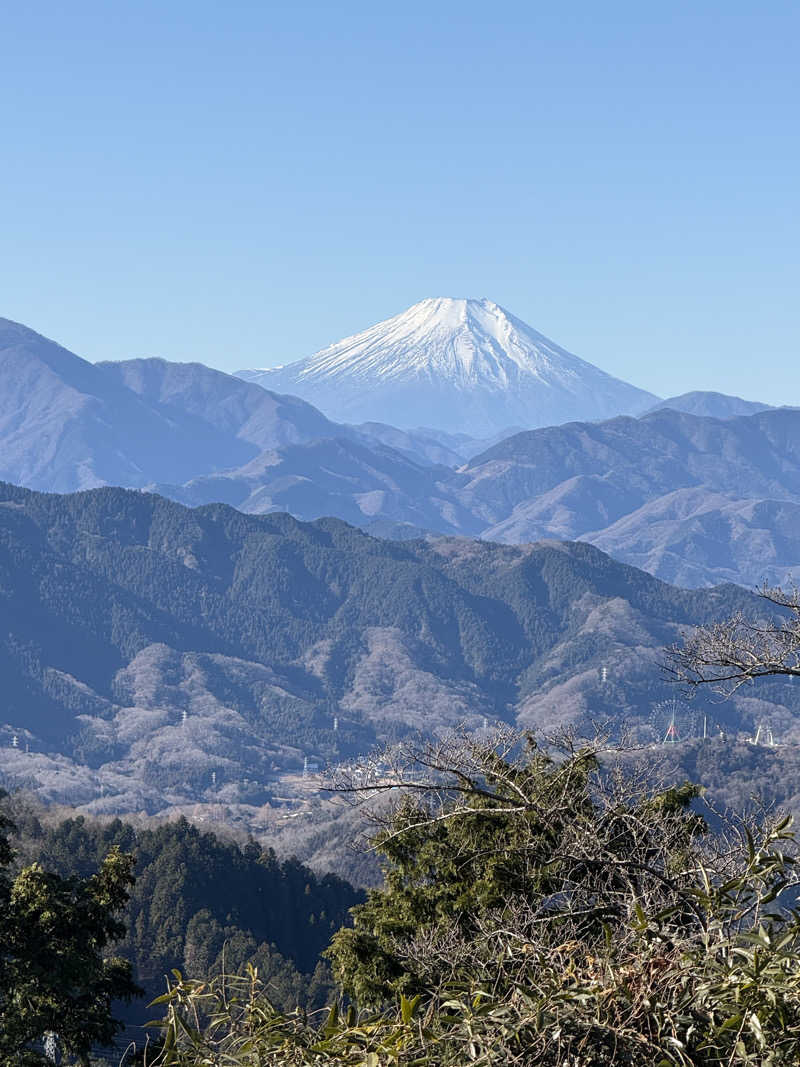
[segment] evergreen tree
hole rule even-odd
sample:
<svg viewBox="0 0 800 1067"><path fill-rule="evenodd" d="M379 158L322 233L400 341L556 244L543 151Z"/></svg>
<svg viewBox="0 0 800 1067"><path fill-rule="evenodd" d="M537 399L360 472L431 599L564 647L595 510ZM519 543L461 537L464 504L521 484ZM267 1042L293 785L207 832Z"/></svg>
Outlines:
<svg viewBox="0 0 800 1067"><path fill-rule="evenodd" d="M445 942L466 946L494 925L522 924L522 912L530 912L532 922L553 927L558 940L568 928L571 937L590 941L605 937L610 926L628 919L631 892L658 897L659 879L705 830L705 822L689 809L699 790L689 785L640 800L633 796L606 809L597 794L598 766L595 750L587 748L557 761L528 738L523 752L515 759L469 740L432 747L414 756L417 784L374 837L373 845L385 858L385 884L352 910L354 926L337 931L327 952L343 990L361 1004L376 1006L395 998L398 993L430 995L453 978L453 957Z"/></svg>
<svg viewBox="0 0 800 1067"><path fill-rule="evenodd" d="M534 746L511 752L467 738L424 745L394 779L409 795L386 820L377 840L387 860L387 885L354 909L355 928L337 933L330 953L339 979L369 1012L333 1009L322 1023L276 1010L254 971L200 982L172 982L165 997L165 1043L151 1067L184 1067L223 1062L234 1067L465 1067L620 1067L795 1067L800 1060L800 914L792 908L799 884L793 868L797 847L789 817L761 822L731 817L717 836L691 808L699 793L695 786L649 790L646 781L603 770L592 750L570 750L551 759ZM388 777L374 789L391 788Z"/></svg>
<svg viewBox="0 0 800 1067"><path fill-rule="evenodd" d="M33 864L12 875L9 870L14 856L8 837L15 827L0 813L0 1062L9 1067L49 1062L44 1057L45 1044L51 1052L55 1048L85 1064L93 1045L109 1046L121 1026L112 1016L112 1000L129 1000L139 993L127 961L106 954L109 947L126 932L117 917L126 905L133 880L133 858L112 847L96 874L87 878L61 877Z"/></svg>

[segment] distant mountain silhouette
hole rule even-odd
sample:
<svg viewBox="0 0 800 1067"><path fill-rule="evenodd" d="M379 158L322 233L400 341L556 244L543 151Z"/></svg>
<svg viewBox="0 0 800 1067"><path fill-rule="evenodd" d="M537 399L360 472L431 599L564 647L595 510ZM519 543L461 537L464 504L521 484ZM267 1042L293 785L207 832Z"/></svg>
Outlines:
<svg viewBox="0 0 800 1067"><path fill-rule="evenodd" d="M433 431L409 432L378 424L358 428L336 424L311 405L297 397L280 395L197 363L173 363L158 358L92 364L23 325L0 318L0 477L37 489L61 492L110 484L141 488L155 483L180 484L197 477L237 468L257 458L265 450L338 436L364 443L390 441L406 456L429 463L460 463L471 451L465 439L450 439Z"/></svg>
<svg viewBox="0 0 800 1067"><path fill-rule="evenodd" d="M438 429L401 429L384 423L338 424L303 399L275 393L197 363L181 364L152 359L93 365L19 324L0 319L0 474L8 480L50 492L112 484L153 489L191 505L221 501L255 514L286 510L306 521L330 514L365 528L406 537L416 530L518 543L552 537L588 541L667 580L693 586L728 580L751 585L766 580L780 583L800 578L800 530L795 509L800 505L800 409L767 409L745 417L731 412L751 403L719 394L685 394L648 415L540 428L485 443ZM725 416L713 418L674 410L681 404Z"/></svg>
<svg viewBox="0 0 800 1067"><path fill-rule="evenodd" d="M179 425L186 425L187 417L216 431L227 439L236 439L254 446L249 453L334 435L342 430L311 405L293 396L283 396L248 384L235 377L197 363L174 363L159 358L97 363L109 378L132 391L165 416Z"/></svg>
<svg viewBox="0 0 800 1067"><path fill-rule="evenodd" d="M235 471L192 480L183 487L160 484L158 490L192 505L221 500L254 514L284 509L308 521L329 513L369 529L393 531L409 527L441 534L459 534L512 544L549 538L586 540L665 579L694 587L729 580L748 585L800 579L800 526L794 517L800 504L800 410L770 409L755 415L714 419L663 409L641 418L622 417L599 423L576 423L524 432L501 441L457 469L423 463L389 448L349 441L315 442L273 450Z"/></svg>
<svg viewBox="0 0 800 1067"><path fill-rule="evenodd" d="M338 437L266 451L238 470L196 478L181 486L158 483L152 489L192 506L219 501L255 514L284 510L306 520L331 515L357 525L367 525L375 519L395 521L442 532L478 534L484 524L458 502L455 490L460 479L451 468L423 463L407 454L379 444Z"/></svg>
<svg viewBox="0 0 800 1067"><path fill-rule="evenodd" d="M198 470L198 466L230 466L245 462L251 449L232 441L226 448L221 435L210 432L200 433L197 425L177 425L99 367L89 363L24 326L2 319L0 325L0 476L43 489L61 491L110 483L141 486L159 476L182 481Z"/></svg>
<svg viewBox="0 0 800 1067"><path fill-rule="evenodd" d="M463 470L467 482L459 487L458 499L462 506L490 519L480 536L514 543L549 536L589 540L620 558L642 566L667 580L695 586L729 579L748 585L791 580L800 575L800 529L789 516L800 501L800 411L780 408L723 420L700 417L665 409L639 419L621 418L598 424L574 424L516 435L473 458Z"/></svg>
<svg viewBox="0 0 800 1067"><path fill-rule="evenodd" d="M726 418L742 415L747 415L770 409L772 405L746 400L738 397L711 391L693 391L663 400L649 409L647 413L667 408L692 414L717 418Z"/></svg>
<svg viewBox="0 0 800 1067"><path fill-rule="evenodd" d="M159 480L182 482L197 474L239 466L267 447L323 436L337 429L320 412L296 398L280 397L198 364L174 364L161 360L137 360L126 363L92 364L20 324L0 319L0 471L3 477L40 489L60 491L110 484L140 487Z"/></svg>

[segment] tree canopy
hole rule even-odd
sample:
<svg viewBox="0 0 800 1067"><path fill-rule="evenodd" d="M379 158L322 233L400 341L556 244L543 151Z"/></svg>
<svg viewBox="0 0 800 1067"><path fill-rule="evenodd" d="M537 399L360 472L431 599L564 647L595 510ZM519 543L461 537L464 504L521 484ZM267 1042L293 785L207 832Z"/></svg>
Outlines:
<svg viewBox="0 0 800 1067"><path fill-rule="evenodd" d="M108 1046L122 1025L112 1016L112 1001L129 1000L139 992L127 961L107 953L126 931L117 916L124 909L133 880L133 858L112 847L96 873L86 878L58 876L35 863L12 873L13 850L8 839L14 828L10 820L0 813L0 1061L10 1067L52 1062L44 1056L44 1047L55 1048L85 1064L93 1045Z"/></svg>
<svg viewBox="0 0 800 1067"><path fill-rule="evenodd" d="M800 675L800 590L763 586L759 592L765 610L761 618L740 610L720 621L698 626L685 636L682 644L673 646L668 652L667 669L679 681L694 689L709 685L727 696L747 682L776 676L793 678Z"/></svg>
<svg viewBox="0 0 800 1067"><path fill-rule="evenodd" d="M490 741L464 737L408 748L379 784L352 783L355 798L372 789L399 789L399 802L374 836L387 864L386 884L353 909L354 928L336 933L329 954L343 991L356 1001L348 1011L332 1012L322 1027L274 1011L252 972L237 986L175 982L165 996L167 1044L159 1065L229 1062L233 1065L334 1064L460 1067L464 1064L604 1067L624 1063L640 1067L707 1067L796 1064L800 1055L800 916L789 908L795 898L794 841L789 818L758 822L730 817L715 834L695 809L700 790L692 785L662 789L603 767L602 753L589 747L550 751L509 734Z"/></svg>

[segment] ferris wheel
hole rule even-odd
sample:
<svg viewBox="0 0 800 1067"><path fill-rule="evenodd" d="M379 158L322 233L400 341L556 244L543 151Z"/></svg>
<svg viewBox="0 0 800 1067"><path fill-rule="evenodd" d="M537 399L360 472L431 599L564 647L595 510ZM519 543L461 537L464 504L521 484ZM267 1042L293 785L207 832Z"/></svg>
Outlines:
<svg viewBox="0 0 800 1067"><path fill-rule="evenodd" d="M654 705L651 717L651 725L662 744L676 744L697 736L698 732L698 714L682 701L675 699L670 699L658 703Z"/></svg>

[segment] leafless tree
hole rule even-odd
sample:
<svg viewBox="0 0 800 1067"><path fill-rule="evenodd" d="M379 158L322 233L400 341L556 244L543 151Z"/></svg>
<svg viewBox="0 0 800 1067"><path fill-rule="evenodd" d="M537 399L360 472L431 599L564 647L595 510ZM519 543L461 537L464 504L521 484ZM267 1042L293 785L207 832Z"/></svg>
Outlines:
<svg viewBox="0 0 800 1067"><path fill-rule="evenodd" d="M766 608L763 618L751 618L740 611L722 621L698 627L684 638L683 643L668 648L665 669L675 680L692 688L707 685L727 697L744 684L758 678L774 676L800 676L800 590L795 588L788 591L764 585L758 592Z"/></svg>

